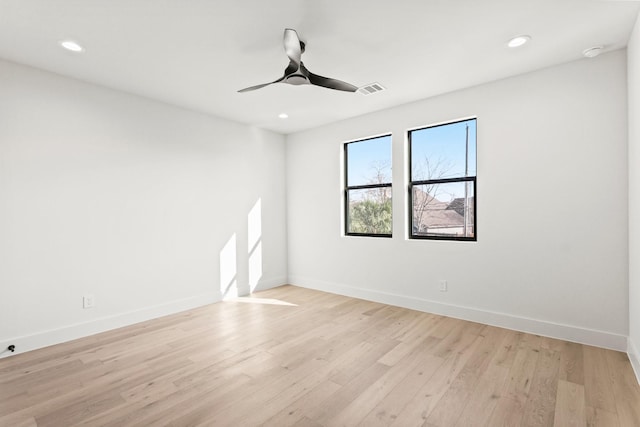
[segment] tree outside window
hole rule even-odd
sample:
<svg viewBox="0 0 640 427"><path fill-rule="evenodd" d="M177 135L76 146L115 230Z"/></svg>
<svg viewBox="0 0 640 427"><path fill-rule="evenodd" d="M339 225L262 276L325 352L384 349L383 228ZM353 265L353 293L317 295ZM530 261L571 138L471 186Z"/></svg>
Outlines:
<svg viewBox="0 0 640 427"><path fill-rule="evenodd" d="M471 119L409 131L410 169L410 237L419 239L476 240L477 236L476 223L476 119Z"/></svg>
<svg viewBox="0 0 640 427"><path fill-rule="evenodd" d="M377 137L344 144L345 154L345 235L356 236L392 237L392 195L391 172L391 135Z"/></svg>

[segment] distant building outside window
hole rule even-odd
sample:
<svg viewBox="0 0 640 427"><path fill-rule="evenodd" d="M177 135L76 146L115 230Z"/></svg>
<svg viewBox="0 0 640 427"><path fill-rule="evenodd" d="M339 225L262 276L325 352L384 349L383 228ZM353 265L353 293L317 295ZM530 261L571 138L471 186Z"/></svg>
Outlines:
<svg viewBox="0 0 640 427"><path fill-rule="evenodd" d="M346 143L344 145L345 171L345 189L344 193L345 217L345 235L353 236L392 237L392 205L391 134L377 137Z"/></svg>
<svg viewBox="0 0 640 427"><path fill-rule="evenodd" d="M476 212L476 119L469 119L409 131L409 172L410 238L415 239L464 240L473 241L477 240Z"/></svg>

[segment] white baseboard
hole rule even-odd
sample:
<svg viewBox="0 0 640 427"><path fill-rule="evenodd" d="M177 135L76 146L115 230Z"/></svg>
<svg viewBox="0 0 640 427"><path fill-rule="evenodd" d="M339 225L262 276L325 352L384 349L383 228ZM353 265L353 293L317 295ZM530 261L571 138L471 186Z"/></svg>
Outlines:
<svg viewBox="0 0 640 427"><path fill-rule="evenodd" d="M13 338L0 343L0 349L5 349L11 344L15 345L16 351L12 353L8 351L0 352L0 358L6 357L88 336L129 325L191 309L216 302L221 300L220 292L210 292L204 294L137 310L96 319L86 322L75 324L52 330L43 331L35 334Z"/></svg>
<svg viewBox="0 0 640 427"><path fill-rule="evenodd" d="M493 312L405 296L298 277L292 277L289 281L284 277L261 281L257 286L256 291L272 288L288 282L298 286L377 302L476 322L549 337L621 351L626 351L640 383L640 355L633 344L626 336L605 332ZM148 320L220 301L222 296L217 291L201 295L129 312L101 318L52 330L44 331L32 335L17 337L0 342L0 349L12 344L16 346L16 353L6 352L0 353L1 358L65 342Z"/></svg>
<svg viewBox="0 0 640 427"><path fill-rule="evenodd" d="M640 354L637 348L631 339L629 337L627 348L627 354L629 358L632 367L636 376L638 382L640 385Z"/></svg>
<svg viewBox="0 0 640 427"><path fill-rule="evenodd" d="M468 307L447 304L435 301L349 286L344 284L332 283L294 276L289 278L292 285L303 287L376 302L452 317L518 331L584 344L620 351L627 351L627 336L607 332L554 323L542 320L527 318L504 313L494 312Z"/></svg>

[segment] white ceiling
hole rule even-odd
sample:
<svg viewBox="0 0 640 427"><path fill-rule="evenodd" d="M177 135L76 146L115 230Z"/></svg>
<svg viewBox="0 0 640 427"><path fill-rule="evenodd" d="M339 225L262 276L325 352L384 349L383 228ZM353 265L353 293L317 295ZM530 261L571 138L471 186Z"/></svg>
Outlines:
<svg viewBox="0 0 640 427"><path fill-rule="evenodd" d="M174 0L0 0L0 54L1 58L195 110L280 132L285 134L580 58L584 49L601 44L609 51L625 47L640 7L639 1L571 0ZM369 96L309 86L274 85L252 92L237 94L238 89L280 78L288 62L282 42L284 28L295 28L307 46L302 59L311 72L361 86L378 81L388 90ZM531 34L532 42L518 49L507 49L506 42L517 34ZM78 55L62 49L57 42L71 37L87 49ZM290 114L288 119L277 118L282 111Z"/></svg>

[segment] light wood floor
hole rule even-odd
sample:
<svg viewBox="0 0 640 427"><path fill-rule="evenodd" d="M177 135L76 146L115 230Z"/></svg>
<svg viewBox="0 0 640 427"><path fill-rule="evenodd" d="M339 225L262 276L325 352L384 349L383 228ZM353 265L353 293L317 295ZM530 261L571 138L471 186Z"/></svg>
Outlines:
<svg viewBox="0 0 640 427"><path fill-rule="evenodd" d="M640 426L640 391L626 354L285 285L232 302L224 302L36 351L0 360L0 426L22 427L27 426L260 426L457 426Z"/></svg>

